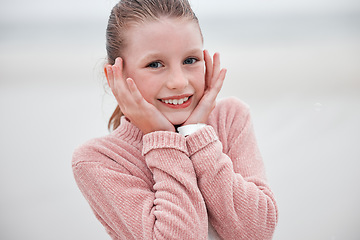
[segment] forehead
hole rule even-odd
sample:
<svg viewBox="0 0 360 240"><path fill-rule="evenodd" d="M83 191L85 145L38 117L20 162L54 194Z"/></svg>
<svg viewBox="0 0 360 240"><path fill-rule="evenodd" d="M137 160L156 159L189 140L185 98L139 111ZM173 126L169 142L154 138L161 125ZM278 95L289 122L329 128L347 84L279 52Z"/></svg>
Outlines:
<svg viewBox="0 0 360 240"><path fill-rule="evenodd" d="M176 30L174 29L184 30L188 28L192 28L192 30L196 29L198 31L195 31L201 35L199 24L194 20L186 18L162 17L155 19L150 19L142 21L136 22L131 23L128 25L127 32L128 33L132 34L138 32L143 32L152 31L158 28L164 28L168 30L172 29Z"/></svg>
<svg viewBox="0 0 360 240"><path fill-rule="evenodd" d="M184 47L189 46L202 48L203 41L200 29L198 23L193 20L176 18L162 18L158 20L151 20L139 23L133 24L129 27L125 35L126 42L126 46L125 50L132 50L144 48L164 49L168 48L172 48L176 46L180 47Z"/></svg>

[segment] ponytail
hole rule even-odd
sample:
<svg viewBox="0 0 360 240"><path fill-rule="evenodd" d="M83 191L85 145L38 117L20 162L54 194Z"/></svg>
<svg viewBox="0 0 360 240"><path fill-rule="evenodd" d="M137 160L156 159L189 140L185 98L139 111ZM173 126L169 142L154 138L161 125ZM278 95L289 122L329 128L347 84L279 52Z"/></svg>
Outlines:
<svg viewBox="0 0 360 240"><path fill-rule="evenodd" d="M120 109L118 105L117 106L110 118L108 124L108 128L111 132L111 130L115 130L120 124L120 119L123 114Z"/></svg>

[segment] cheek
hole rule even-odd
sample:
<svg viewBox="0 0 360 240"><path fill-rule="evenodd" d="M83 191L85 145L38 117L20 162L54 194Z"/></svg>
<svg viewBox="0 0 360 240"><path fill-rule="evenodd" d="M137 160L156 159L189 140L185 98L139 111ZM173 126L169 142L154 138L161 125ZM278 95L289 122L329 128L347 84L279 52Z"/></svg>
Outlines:
<svg viewBox="0 0 360 240"><path fill-rule="evenodd" d="M158 82L152 80L151 76L145 73L134 68L128 67L136 64L129 62L131 63L127 65L124 65L124 69L123 74L124 79L128 78L132 78L134 81L139 91L144 98L147 102L153 103L154 100L153 100L156 95L156 89L157 91L156 83Z"/></svg>
<svg viewBox="0 0 360 240"><path fill-rule="evenodd" d="M194 79L196 79L193 84L193 85L197 92L198 93L202 96L204 92L205 88L205 75L203 71L199 71L196 75Z"/></svg>
<svg viewBox="0 0 360 240"><path fill-rule="evenodd" d="M143 76L139 77L139 76L135 79L134 80L136 85L141 94L147 102L152 103L156 100L157 94L159 90L158 81L152 81L151 78L145 77L147 76Z"/></svg>

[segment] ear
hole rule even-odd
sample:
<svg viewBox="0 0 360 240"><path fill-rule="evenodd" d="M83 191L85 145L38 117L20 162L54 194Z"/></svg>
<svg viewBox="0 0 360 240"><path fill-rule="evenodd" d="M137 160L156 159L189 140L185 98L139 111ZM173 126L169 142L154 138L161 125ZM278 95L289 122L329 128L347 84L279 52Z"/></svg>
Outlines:
<svg viewBox="0 0 360 240"><path fill-rule="evenodd" d="M104 71L107 81L107 82L110 88L110 86L108 74L107 68L112 66L110 64L106 64L104 67Z"/></svg>

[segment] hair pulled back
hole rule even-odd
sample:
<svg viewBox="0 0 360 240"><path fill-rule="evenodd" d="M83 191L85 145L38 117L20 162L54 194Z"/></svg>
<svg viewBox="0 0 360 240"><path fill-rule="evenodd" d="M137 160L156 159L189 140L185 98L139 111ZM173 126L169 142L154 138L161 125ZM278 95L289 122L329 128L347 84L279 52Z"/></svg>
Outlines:
<svg viewBox="0 0 360 240"><path fill-rule="evenodd" d="M106 42L107 58L108 64L114 65L116 57L121 57L123 49L126 47L126 30L135 24L142 23L151 20L158 20L163 17L176 18L185 18L194 21L198 24L198 20L189 3L188 0L122 0L114 6L109 17L108 24L106 31ZM109 129L116 129L120 124L120 119L122 115L120 108L117 106L109 121L108 126Z"/></svg>

